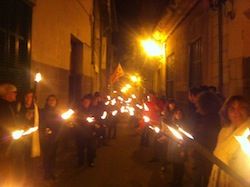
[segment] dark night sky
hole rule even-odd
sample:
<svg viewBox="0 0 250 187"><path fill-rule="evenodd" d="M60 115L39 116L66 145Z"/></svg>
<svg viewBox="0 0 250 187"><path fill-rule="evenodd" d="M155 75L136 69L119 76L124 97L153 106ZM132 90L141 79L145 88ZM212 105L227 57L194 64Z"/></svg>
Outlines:
<svg viewBox="0 0 250 187"><path fill-rule="evenodd" d="M116 54L119 61L123 64L124 57L128 56L131 48L131 43L133 43L136 37L146 33L150 34L157 22L164 12L170 0L116 0L116 10L118 26L118 32L114 34L114 43L116 47Z"/></svg>

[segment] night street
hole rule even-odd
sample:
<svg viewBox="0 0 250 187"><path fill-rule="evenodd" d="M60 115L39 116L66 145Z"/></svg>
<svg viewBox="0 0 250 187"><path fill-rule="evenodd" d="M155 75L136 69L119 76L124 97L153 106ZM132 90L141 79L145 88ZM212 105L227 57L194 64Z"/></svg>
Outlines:
<svg viewBox="0 0 250 187"><path fill-rule="evenodd" d="M94 187L157 187L166 186L166 179L164 174L160 172L160 165L156 163L151 163L147 162L151 159L151 148L141 148L139 144L139 136L132 125L128 125L127 120L119 123L118 130L118 135L116 139L109 141L108 146L97 148L97 156L94 169L86 166L80 169L76 167L76 157L74 150L70 149L69 152L62 151L68 156L59 155L57 166L58 180L55 182L48 182L40 181L39 186L43 187L47 186L58 187L79 187L83 186Z"/></svg>
<svg viewBox="0 0 250 187"><path fill-rule="evenodd" d="M250 0L23 0L0 0L0 187L250 187L250 30Z"/></svg>

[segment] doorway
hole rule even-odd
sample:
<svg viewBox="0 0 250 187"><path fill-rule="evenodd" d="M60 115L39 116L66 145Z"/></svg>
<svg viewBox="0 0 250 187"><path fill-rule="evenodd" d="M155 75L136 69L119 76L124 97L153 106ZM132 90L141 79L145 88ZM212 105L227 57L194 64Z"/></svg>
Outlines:
<svg viewBox="0 0 250 187"><path fill-rule="evenodd" d="M83 48L83 43L78 39L72 35L71 36L71 47L70 62L70 66L69 85L69 103L74 105L74 104L78 103L82 95L82 91L81 87L82 83L82 76Z"/></svg>

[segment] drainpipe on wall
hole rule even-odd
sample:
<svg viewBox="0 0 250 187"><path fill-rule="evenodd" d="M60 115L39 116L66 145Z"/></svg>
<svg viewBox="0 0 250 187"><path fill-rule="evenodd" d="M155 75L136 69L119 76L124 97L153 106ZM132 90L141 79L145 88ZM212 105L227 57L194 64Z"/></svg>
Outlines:
<svg viewBox="0 0 250 187"><path fill-rule="evenodd" d="M221 92L219 93L223 93L223 1L221 0L219 0L218 9L218 48L219 52L218 57L218 90Z"/></svg>
<svg viewBox="0 0 250 187"><path fill-rule="evenodd" d="M99 83L99 91L103 92L104 91L103 88L104 86L102 80L102 62L103 54L102 56L103 44L103 33L102 35L103 29L103 25L102 21L100 21L100 25L99 36L100 41L99 50L99 81L98 79ZM99 10L101 10L101 6L99 4ZM100 17L102 16L100 12Z"/></svg>
<svg viewBox="0 0 250 187"><path fill-rule="evenodd" d="M93 6L92 15L90 16L91 30L91 64L94 69L95 67L95 7L96 5L95 0L93 0ZM94 78L95 77L91 78L91 92L93 92L94 84L93 86L94 82L93 80Z"/></svg>

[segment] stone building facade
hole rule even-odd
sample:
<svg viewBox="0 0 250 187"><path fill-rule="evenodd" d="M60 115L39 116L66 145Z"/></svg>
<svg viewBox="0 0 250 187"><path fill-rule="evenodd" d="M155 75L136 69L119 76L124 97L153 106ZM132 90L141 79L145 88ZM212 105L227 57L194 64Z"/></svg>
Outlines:
<svg viewBox="0 0 250 187"><path fill-rule="evenodd" d="M1 17L1 22L5 22L7 19L6 30L4 24L0 26L0 35L7 39L0 42L1 53L0 57L5 59L0 65L5 64L2 69L0 76L2 82L7 81L12 82L18 86L21 90L34 87L34 76L36 72L40 72L44 78L37 86L37 93L39 104L43 103L48 94L56 94L64 104L73 102L77 100L85 94L104 90L107 83L103 75L108 70L106 69L108 46L107 33L102 32L112 24L110 20L111 16L109 0L5 0L0 3L6 9ZM9 27L12 23L17 24L13 36L19 36L14 38L11 34L8 34L13 32ZM18 25L22 25L22 21L28 25L24 29ZM12 56L16 57L11 66L9 63ZM12 41L13 45L13 55L9 49ZM29 10L29 15L24 15L25 9ZM24 55L23 64L19 59ZM19 32L23 29L25 34ZM19 54L22 49L24 54ZM7 18L13 18L13 20Z"/></svg>
<svg viewBox="0 0 250 187"><path fill-rule="evenodd" d="M246 0L229 0L223 1L219 0L207 1L194 0L182 1L175 0L168 8L165 15L160 20L155 30L166 36L165 45L166 43L166 58L165 62L156 73L155 84L158 92L165 93L170 97L181 98L185 97L189 88L193 86L204 85L215 85L226 97L235 94L243 94L249 97L250 79L250 64L249 58L250 54L250 2Z"/></svg>

